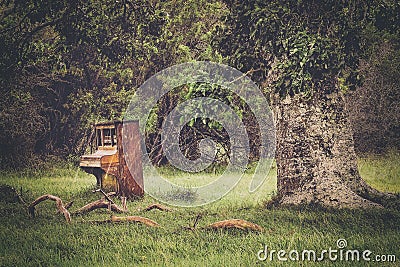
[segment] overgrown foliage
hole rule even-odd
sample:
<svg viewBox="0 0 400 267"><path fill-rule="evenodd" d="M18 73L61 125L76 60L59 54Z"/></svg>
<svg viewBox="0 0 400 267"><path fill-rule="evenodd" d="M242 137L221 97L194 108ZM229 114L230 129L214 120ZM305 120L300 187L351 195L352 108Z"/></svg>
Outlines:
<svg viewBox="0 0 400 267"><path fill-rule="evenodd" d="M400 150L400 75L400 50L390 41L384 40L379 43L367 59L363 60L360 65L360 69L365 78L362 86L347 95L347 99L350 117L352 123L355 143L355 147L358 153L384 153L391 149Z"/></svg>
<svg viewBox="0 0 400 267"><path fill-rule="evenodd" d="M210 47L211 32L222 14L223 4L207 1L117 1L20 1L1 1L0 12L0 44L2 48L0 54L0 85L2 89L0 128L2 134L0 138L1 150L0 163L2 167L16 167L36 165L33 155L57 154L62 156L77 155L83 152L87 144L91 125L96 121L120 119L130 97L146 79L159 70L179 62L195 59L219 59Z"/></svg>
<svg viewBox="0 0 400 267"><path fill-rule="evenodd" d="M37 165L41 155L55 155L74 158L85 151L93 122L120 119L130 97L141 84L154 73L174 64L195 60L208 60L228 63L251 76L260 83L273 80L269 90L283 95L301 92L310 96L321 82L334 78L346 90L360 84L359 60L375 54L382 41L387 42L395 55L399 50L399 3L393 0L355 1L308 0L296 1L233 1L194 1L112 0L34 1L5 0L0 2L0 86L2 94L0 101L0 168L14 168ZM165 163L159 139L163 118L172 110L173 105L196 96L212 96L231 104L243 119L250 137L253 158L257 159L258 128L251 113L236 96L197 85L188 85L166 95L155 110L147 145L157 163ZM229 150L229 146L224 144L225 134L215 122L198 120L188 124L181 139L182 150L190 157L196 157L197 141L205 136L220 142L222 154ZM392 78L391 89L397 90L393 77L399 77L398 67L390 65L396 57L388 55L384 62L371 59L368 74L382 72L381 78L386 82ZM364 87L378 93L380 87L376 79L367 78ZM365 138L363 127L372 120L363 120L362 125L356 128L356 137ZM384 96L390 106L399 97L391 93ZM398 124L394 123L389 133L396 131ZM386 70L394 70L390 76ZM386 113L391 108L385 105Z"/></svg>
<svg viewBox="0 0 400 267"><path fill-rule="evenodd" d="M229 57L231 64L243 71L256 70L254 78L261 82L272 82L268 89L282 96L300 93L311 95L323 85L332 81L336 81L342 89L353 89L360 84L359 67L359 60L368 43L363 40L363 34L367 27L386 33L394 34L398 36L400 32L399 22L399 13L400 7L398 1L339 1L325 0L319 1L313 0L265 1L257 0L237 1L226 1L230 11L227 17L227 26L222 31L221 38L218 43L223 54Z"/></svg>

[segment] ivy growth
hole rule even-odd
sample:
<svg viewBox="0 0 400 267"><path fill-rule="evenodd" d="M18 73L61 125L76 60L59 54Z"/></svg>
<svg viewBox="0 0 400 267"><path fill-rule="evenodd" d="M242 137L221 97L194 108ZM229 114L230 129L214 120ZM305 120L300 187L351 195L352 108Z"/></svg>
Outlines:
<svg viewBox="0 0 400 267"><path fill-rule="evenodd" d="M361 43L360 36L364 28L371 23L379 23L379 14L399 9L399 4L392 1L363 1L359 0L351 1L319 0L277 0L271 1L251 0L239 1L233 0L226 3L230 8L230 13L226 18L227 26L220 30L219 45L225 56L230 56L234 66L246 71L260 69L253 78L261 82L266 80L271 71L277 74L271 86L272 91L282 96L300 93L310 95L316 92L326 82L336 81L339 87L344 90L353 89L360 84L361 80L357 70L361 51Z"/></svg>

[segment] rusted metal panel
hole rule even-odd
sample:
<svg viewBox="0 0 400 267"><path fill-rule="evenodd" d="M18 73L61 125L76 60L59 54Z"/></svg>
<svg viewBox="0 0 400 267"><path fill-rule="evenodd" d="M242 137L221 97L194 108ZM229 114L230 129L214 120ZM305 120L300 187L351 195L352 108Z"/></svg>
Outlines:
<svg viewBox="0 0 400 267"><path fill-rule="evenodd" d="M122 122L116 124L117 141L117 145L119 161L119 175L118 179L119 187L119 194L124 197L132 198L137 197L141 197L144 195L143 174L141 157L141 153L139 129L139 125L138 121L125 121L123 126ZM123 138L124 140L124 146L123 143Z"/></svg>

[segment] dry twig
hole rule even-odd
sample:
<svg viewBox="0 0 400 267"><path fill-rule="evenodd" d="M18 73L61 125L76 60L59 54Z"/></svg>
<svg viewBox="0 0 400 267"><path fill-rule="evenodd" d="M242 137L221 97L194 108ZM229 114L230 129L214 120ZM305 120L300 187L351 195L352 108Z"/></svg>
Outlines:
<svg viewBox="0 0 400 267"><path fill-rule="evenodd" d="M119 213L123 213L127 211L114 204L111 204L103 198L103 199L98 200L90 203L80 208L74 212L72 213L75 214L82 214L87 213L100 208L111 208L111 212L112 211Z"/></svg>

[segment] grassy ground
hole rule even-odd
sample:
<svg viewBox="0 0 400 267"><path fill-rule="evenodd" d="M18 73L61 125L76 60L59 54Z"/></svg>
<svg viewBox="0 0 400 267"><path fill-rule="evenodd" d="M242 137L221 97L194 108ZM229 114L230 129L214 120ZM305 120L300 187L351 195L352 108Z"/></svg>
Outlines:
<svg viewBox="0 0 400 267"><path fill-rule="evenodd" d="M66 224L62 215L56 213L54 202L43 202L37 208L37 216L33 219L29 218L23 206L6 198L4 194L0 196L0 266L197 266L284 266L289 262L279 261L275 253L272 261L259 261L256 254L267 245L269 250L296 250L301 253L305 249L318 251L336 249L336 241L341 238L347 239L347 249L372 250L371 261L377 255L397 255L395 263L332 261L326 256L322 262L302 261L288 261L295 266L399 266L400 256L400 212L391 210L352 211L348 210L337 211L314 209L287 209L265 210L263 202L274 194L276 183L275 169L273 169L267 180L256 194L249 195L245 192L251 175L246 175L240 185L223 199L210 205L194 208L174 208L174 212L163 212L155 210L147 212L138 210L156 201L147 196L141 200L128 203L129 215L142 215L157 221L163 227L153 228L138 224L98 225L89 221L108 219L110 215L107 211L96 211L84 216L74 216L72 224ZM27 173L4 173L0 175L0 184L6 184L22 190L24 198L29 201L42 194L49 193L60 196L64 201L75 200L72 210L100 197L90 192L94 187L95 178L80 171L74 167L56 167L45 172ZM388 157L370 157L359 160L359 167L362 175L371 185L385 191L400 192L400 156L393 154ZM260 225L266 230L261 233L249 232L237 230L211 230L199 229L195 231L184 230L182 226L192 225L198 214L202 214L199 224L199 228L216 221L235 218L248 220ZM172 174L164 170L175 182L188 183L192 180L213 179L213 175L194 175Z"/></svg>

